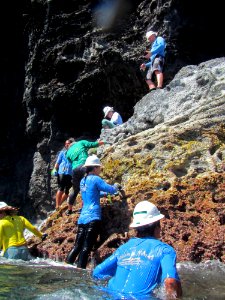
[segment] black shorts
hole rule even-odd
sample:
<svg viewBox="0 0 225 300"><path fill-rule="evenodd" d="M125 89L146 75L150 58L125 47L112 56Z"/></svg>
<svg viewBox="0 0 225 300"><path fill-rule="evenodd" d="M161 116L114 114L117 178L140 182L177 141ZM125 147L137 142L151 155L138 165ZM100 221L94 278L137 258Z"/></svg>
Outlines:
<svg viewBox="0 0 225 300"><path fill-rule="evenodd" d="M59 190L63 192L64 191L67 195L69 194L69 190L72 186L72 176L67 174L68 175L63 174L59 174L58 177L58 186Z"/></svg>

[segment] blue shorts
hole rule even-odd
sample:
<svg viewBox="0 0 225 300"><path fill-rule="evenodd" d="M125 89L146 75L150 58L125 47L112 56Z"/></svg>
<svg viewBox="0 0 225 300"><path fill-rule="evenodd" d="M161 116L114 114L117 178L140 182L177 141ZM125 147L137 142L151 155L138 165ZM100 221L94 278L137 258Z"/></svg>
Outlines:
<svg viewBox="0 0 225 300"><path fill-rule="evenodd" d="M27 247L28 246L11 246L13 247L9 247L5 252L3 256L4 257L8 259L21 259L26 261L29 260L34 259L34 257L32 257Z"/></svg>

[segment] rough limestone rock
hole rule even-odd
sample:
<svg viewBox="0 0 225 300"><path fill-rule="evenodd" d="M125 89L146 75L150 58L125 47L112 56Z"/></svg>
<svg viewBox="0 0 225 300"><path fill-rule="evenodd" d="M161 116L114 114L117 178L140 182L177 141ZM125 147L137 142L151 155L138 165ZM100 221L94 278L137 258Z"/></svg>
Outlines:
<svg viewBox="0 0 225 300"><path fill-rule="evenodd" d="M114 4L110 7L105 5L99 6L100 0L22 0L20 1L4 1L0 23L0 28L2 41L0 51L1 70L0 75L1 86L0 93L3 102L0 121L0 136L1 140L0 151L0 196L2 200L21 208L21 213L33 220L44 219L54 207L54 197L56 189L56 180L50 177L50 172L57 154L66 138L84 136L94 140L99 137L101 130L102 109L106 105L114 106L121 114L126 122L133 114L133 108L148 91L144 78L145 74L138 69L143 60L143 53L148 45L145 38L146 31L150 28L166 38L167 50L165 77L165 86L169 84L181 67L193 64L195 65L213 58L225 56L225 45L220 37L224 35L224 11L220 3L216 5L206 5L204 1L185 0L181 1L167 0L122 0L108 1ZM152 123L146 124L144 115L138 122L139 128L145 129L162 122L163 112L152 120L152 116L146 115L146 120L150 118ZM125 137L139 131L132 122L131 127L121 134ZM168 96L164 88L162 95ZM216 44L212 41L222 41ZM158 97L159 93L154 93Z"/></svg>
<svg viewBox="0 0 225 300"><path fill-rule="evenodd" d="M102 133L102 138L108 139L110 143L98 149L98 153L103 163L104 167L102 176L111 183L120 182L124 188L126 195L121 198L116 196L112 204L102 199L103 217L102 234L94 253L97 263L112 253L119 245L127 240L134 233L129 231L129 225L134 207L140 200L149 200L156 204L165 217L162 223L162 239L176 248L179 261L187 260L197 262L213 259L225 261L224 245L225 221L225 127L225 59L221 58L205 62L197 66L189 66L182 69L165 89L152 92L143 97L135 106L134 115L123 125ZM49 239L41 245L36 246L36 240L30 240L30 245L35 253L63 260L73 245L74 237L77 227L73 224L78 218L77 214L66 217L64 213L66 206L64 205L59 213L54 213L48 220L43 229L49 234ZM75 209L81 208L79 200Z"/></svg>

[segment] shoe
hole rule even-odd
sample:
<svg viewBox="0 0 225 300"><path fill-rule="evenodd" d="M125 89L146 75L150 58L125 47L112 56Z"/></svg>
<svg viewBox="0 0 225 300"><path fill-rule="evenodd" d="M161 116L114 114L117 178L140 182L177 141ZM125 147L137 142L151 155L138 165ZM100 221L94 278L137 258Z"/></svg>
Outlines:
<svg viewBox="0 0 225 300"><path fill-rule="evenodd" d="M65 214L68 216L72 214L73 213L72 210L67 210Z"/></svg>
<svg viewBox="0 0 225 300"><path fill-rule="evenodd" d="M157 89L163 89L163 87L157 87Z"/></svg>
<svg viewBox="0 0 225 300"><path fill-rule="evenodd" d="M153 88L148 91L150 92L156 90L156 88Z"/></svg>

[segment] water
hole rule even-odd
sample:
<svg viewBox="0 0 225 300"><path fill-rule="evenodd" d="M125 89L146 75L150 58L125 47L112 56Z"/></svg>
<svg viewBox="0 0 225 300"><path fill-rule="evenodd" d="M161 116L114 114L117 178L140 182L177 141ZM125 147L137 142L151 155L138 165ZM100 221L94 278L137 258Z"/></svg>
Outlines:
<svg viewBox="0 0 225 300"><path fill-rule="evenodd" d="M84 300L113 299L112 296L98 289L103 283L92 280L90 271L78 269L69 265L66 265L49 260L39 259L39 258L29 262L10 260L0 257L0 300L5 299L18 299L53 300L61 300L80 299ZM182 300L225 300L225 265L217 261L210 261L208 262L199 264L187 263L182 263L178 264L178 270L182 281L183 295ZM164 299L163 289L156 292L156 297L149 297L149 299Z"/></svg>

